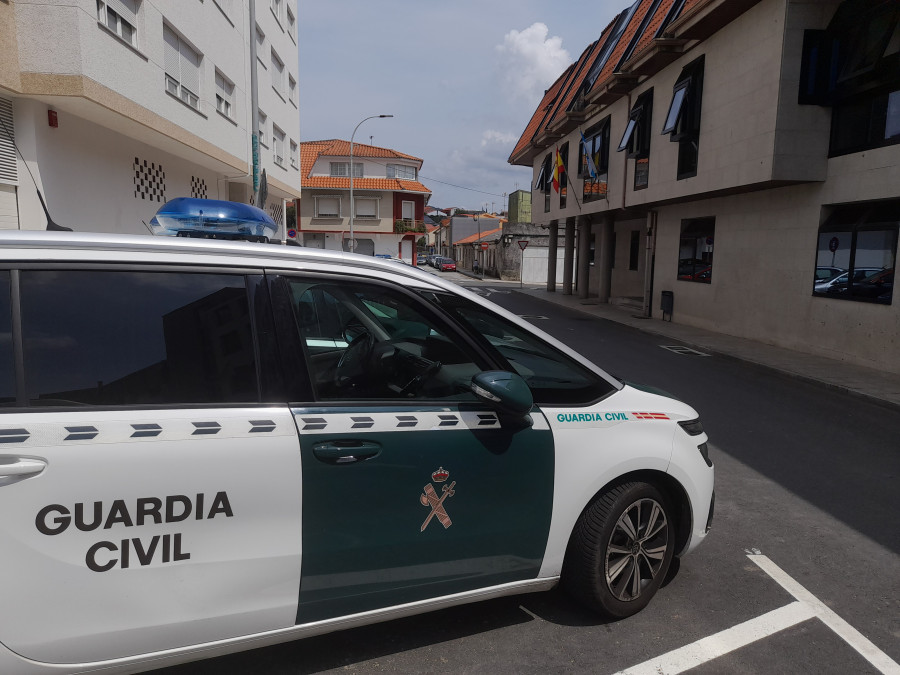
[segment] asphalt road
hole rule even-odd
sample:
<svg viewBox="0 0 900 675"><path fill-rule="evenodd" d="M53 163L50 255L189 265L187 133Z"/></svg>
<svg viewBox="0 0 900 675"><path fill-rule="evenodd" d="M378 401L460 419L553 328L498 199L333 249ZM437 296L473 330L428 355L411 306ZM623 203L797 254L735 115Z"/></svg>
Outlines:
<svg viewBox="0 0 900 675"><path fill-rule="evenodd" d="M606 624L557 591L485 602L158 671L160 675L243 673L614 673L693 645L681 661L663 660L666 668L646 672L674 672L672 662L692 666L695 673L861 673L900 672L900 489L900 412L725 357L678 354L663 348L674 342L512 292L492 293L490 299L523 316L623 379L659 387L696 407L710 436L717 477L716 515L713 530L703 545L685 559L646 611L625 621ZM820 617L781 622L786 613L812 605L822 608ZM811 594L803 605L778 580L791 587L792 582ZM705 662L695 654L718 649L721 656ZM760 557L776 565L781 575L761 568Z"/></svg>

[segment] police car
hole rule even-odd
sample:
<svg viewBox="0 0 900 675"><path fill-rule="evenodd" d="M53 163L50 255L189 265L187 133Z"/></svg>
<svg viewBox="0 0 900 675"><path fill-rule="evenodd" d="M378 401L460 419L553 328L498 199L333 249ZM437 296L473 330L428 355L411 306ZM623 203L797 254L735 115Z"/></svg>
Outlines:
<svg viewBox="0 0 900 675"><path fill-rule="evenodd" d="M372 257L238 241L42 232L6 232L0 238L0 452L0 568L4 582L0 610L0 673L135 672L499 596L563 587L606 617L624 618L644 608L659 588L673 559L696 548L709 531L713 509L713 470L698 413L681 401L625 385L551 337L484 299L436 276Z"/></svg>

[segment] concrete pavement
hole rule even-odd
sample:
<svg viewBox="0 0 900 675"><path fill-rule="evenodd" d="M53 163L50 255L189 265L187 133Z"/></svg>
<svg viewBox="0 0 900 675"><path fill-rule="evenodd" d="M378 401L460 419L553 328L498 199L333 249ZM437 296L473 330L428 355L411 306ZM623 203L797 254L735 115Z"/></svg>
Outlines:
<svg viewBox="0 0 900 675"><path fill-rule="evenodd" d="M738 359L776 370L784 374L869 399L874 403L900 408L900 376L837 360L796 351L660 319L637 316L641 310L598 302L596 298L582 300L575 295L564 295L559 288L556 292L548 292L544 286L526 285L521 289L519 282L506 282L494 279L484 279L484 286L521 292L541 300L565 306L590 315L630 326L640 330L682 342L703 351ZM461 275L474 279L479 279L466 270L459 270Z"/></svg>

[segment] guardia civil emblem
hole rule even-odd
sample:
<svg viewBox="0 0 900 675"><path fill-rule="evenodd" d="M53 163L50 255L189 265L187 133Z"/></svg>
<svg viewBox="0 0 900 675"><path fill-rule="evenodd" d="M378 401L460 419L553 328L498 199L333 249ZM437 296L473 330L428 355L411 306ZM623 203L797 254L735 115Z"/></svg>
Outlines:
<svg viewBox="0 0 900 675"><path fill-rule="evenodd" d="M455 494L454 487L456 483L454 481L447 485L442 485L440 498L431 482L424 487L424 494L420 494L420 503L424 506L429 506L431 510L419 530L423 532L435 516L445 529L449 528L452 522L443 504L445 500ZM442 467L432 473L432 480L436 483L445 483L449 477L449 472Z"/></svg>

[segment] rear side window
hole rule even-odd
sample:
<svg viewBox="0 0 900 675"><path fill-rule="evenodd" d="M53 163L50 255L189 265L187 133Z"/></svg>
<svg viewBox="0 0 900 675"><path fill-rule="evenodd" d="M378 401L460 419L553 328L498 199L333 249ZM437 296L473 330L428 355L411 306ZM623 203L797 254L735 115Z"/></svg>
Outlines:
<svg viewBox="0 0 900 675"><path fill-rule="evenodd" d="M237 403L258 401L256 362L245 280L242 275L111 271L23 271L20 276L26 400L33 406Z"/></svg>
<svg viewBox="0 0 900 675"><path fill-rule="evenodd" d="M14 367L11 310L11 292L10 275L8 271L0 271L0 405L11 405L15 403L15 371Z"/></svg>

